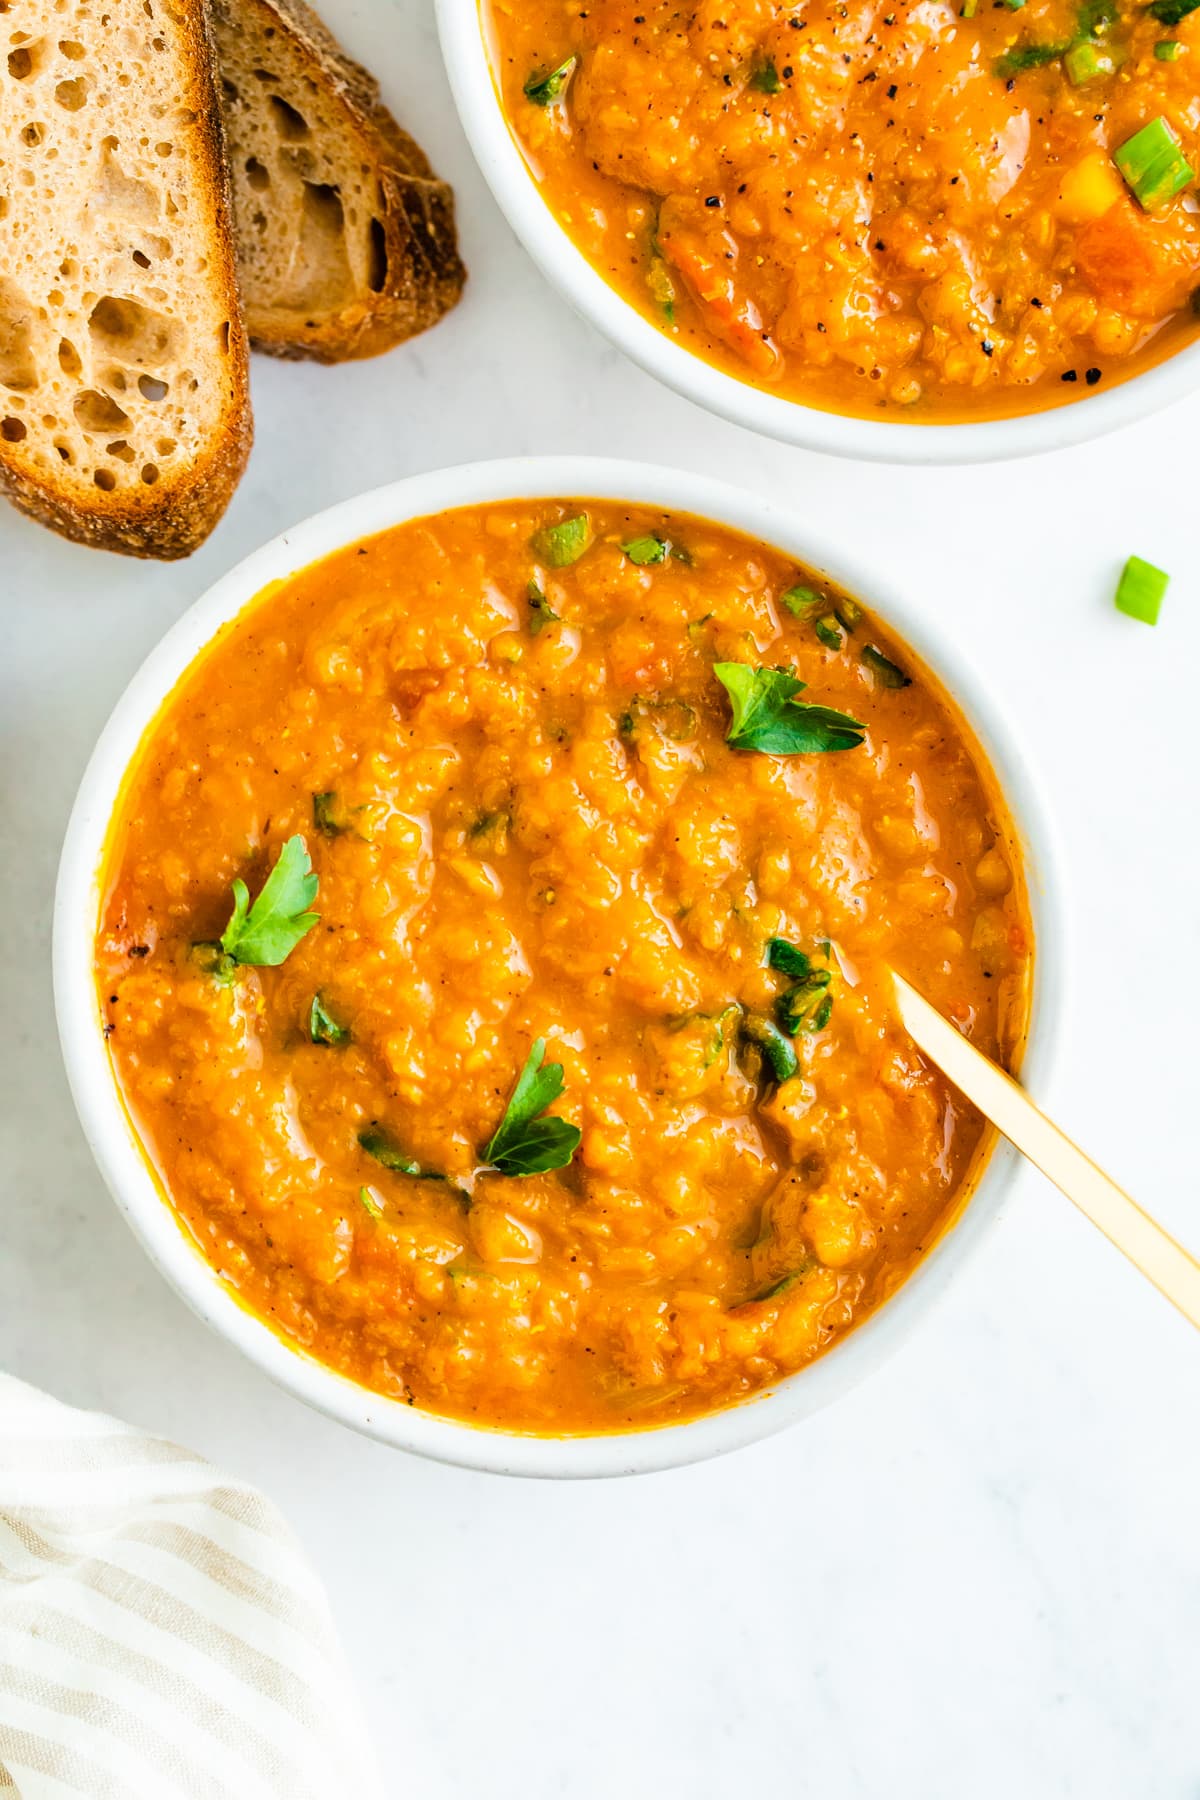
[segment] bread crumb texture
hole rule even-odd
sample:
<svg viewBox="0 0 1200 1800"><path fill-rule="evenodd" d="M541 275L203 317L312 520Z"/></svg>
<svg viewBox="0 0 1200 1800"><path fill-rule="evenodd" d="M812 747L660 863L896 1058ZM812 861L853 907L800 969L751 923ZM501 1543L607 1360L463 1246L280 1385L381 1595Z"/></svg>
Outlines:
<svg viewBox="0 0 1200 1800"><path fill-rule="evenodd" d="M71 535L142 554L181 555L208 533L240 474L249 445L245 343L239 312L203 13L183 0L0 0L0 470L18 503Z"/></svg>

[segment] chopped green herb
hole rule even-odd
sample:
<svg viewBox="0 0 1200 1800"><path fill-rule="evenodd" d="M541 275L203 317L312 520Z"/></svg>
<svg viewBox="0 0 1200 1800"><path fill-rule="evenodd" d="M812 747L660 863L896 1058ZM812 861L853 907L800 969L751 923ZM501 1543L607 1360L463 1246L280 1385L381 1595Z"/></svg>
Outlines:
<svg viewBox="0 0 1200 1800"><path fill-rule="evenodd" d="M1128 616L1152 626L1157 624L1161 607L1170 579L1166 573L1134 554L1127 560L1119 582L1115 598L1117 609Z"/></svg>
<svg viewBox="0 0 1200 1800"><path fill-rule="evenodd" d="M803 617L816 605L821 602L822 596L809 587L802 585L795 585L784 592L780 597L781 604L796 617Z"/></svg>
<svg viewBox="0 0 1200 1800"><path fill-rule="evenodd" d="M1184 46L1177 40L1162 40L1155 44L1154 53L1157 60L1168 62L1177 61L1183 52Z"/></svg>
<svg viewBox="0 0 1200 1800"><path fill-rule="evenodd" d="M651 296L659 307L667 323L675 324L676 292L675 284L665 261L655 246L652 250L646 273L646 283Z"/></svg>
<svg viewBox="0 0 1200 1800"><path fill-rule="evenodd" d="M730 694L732 718L726 741L736 749L786 755L845 750L861 745L866 727L845 713L794 699L806 686L786 669L756 669L742 663L714 663L714 673Z"/></svg>
<svg viewBox="0 0 1200 1800"><path fill-rule="evenodd" d="M336 816L339 809L339 794L333 790L312 794L314 828L323 835L333 837L341 834L348 828L344 820Z"/></svg>
<svg viewBox="0 0 1200 1800"><path fill-rule="evenodd" d="M827 992L833 979L830 970L817 970L811 972L806 978L780 996L776 1002L776 1015L781 1027L790 1037L823 1029L829 1018L832 1008L832 998Z"/></svg>
<svg viewBox="0 0 1200 1800"><path fill-rule="evenodd" d="M767 942L767 965L771 968L794 978L803 978L809 975L811 968L811 960L807 954L787 940L772 936Z"/></svg>
<svg viewBox="0 0 1200 1800"><path fill-rule="evenodd" d="M751 87L767 95L777 95L781 90L782 82L774 60L768 59L758 65L751 74L750 81Z"/></svg>
<svg viewBox="0 0 1200 1800"><path fill-rule="evenodd" d="M382 1204L368 1186L362 1185L359 1190L359 1196L360 1202L371 1217L377 1220L383 1216L384 1209Z"/></svg>
<svg viewBox="0 0 1200 1800"><path fill-rule="evenodd" d="M796 1286L813 1265L812 1259L806 1259L799 1269L778 1279L747 1297L730 1310L736 1311L742 1308L766 1302L780 1297Z"/></svg>
<svg viewBox="0 0 1200 1800"><path fill-rule="evenodd" d="M375 1124L359 1133L358 1142L361 1148L389 1171L427 1179L440 1179L435 1175L430 1175L421 1169L420 1165L397 1145L390 1135Z"/></svg>
<svg viewBox="0 0 1200 1800"><path fill-rule="evenodd" d="M1113 160L1143 209L1151 212L1159 210L1194 179L1194 171L1183 155L1178 138L1164 119L1159 115L1113 152Z"/></svg>
<svg viewBox="0 0 1200 1800"><path fill-rule="evenodd" d="M911 678L874 645L869 644L864 646L861 655L861 660L865 666L869 668L882 686L897 689L911 685Z"/></svg>
<svg viewBox="0 0 1200 1800"><path fill-rule="evenodd" d="M736 1003L732 1003L717 1014L691 1013L669 1022L670 1032L697 1039L701 1050L702 1069L706 1071L714 1064L726 1045L729 1021L740 1018L742 1008Z"/></svg>
<svg viewBox="0 0 1200 1800"><path fill-rule="evenodd" d="M636 741L641 737L643 725L649 723L662 735L674 742L688 742L695 736L697 723L695 709L679 698L649 699L635 696L618 720L618 729L621 736Z"/></svg>
<svg viewBox="0 0 1200 1800"><path fill-rule="evenodd" d="M536 636L549 624L560 621L560 616L552 608L544 592L536 580L530 580L527 589L527 597L530 608L529 627L531 634Z"/></svg>
<svg viewBox="0 0 1200 1800"><path fill-rule="evenodd" d="M276 966L282 963L305 935L318 923L319 915L309 909L318 892L318 884L303 837L296 835L286 841L256 900L250 906L247 886L240 878L233 881L234 910L220 941L222 951L240 965Z"/></svg>
<svg viewBox="0 0 1200 1800"><path fill-rule="evenodd" d="M309 1018L309 1030L311 1041L315 1044L338 1046L348 1042L351 1036L349 1029L339 1024L332 1016L319 993L313 995Z"/></svg>
<svg viewBox="0 0 1200 1800"><path fill-rule="evenodd" d="M977 10L978 0L963 0L963 4L960 9L960 17L965 20L969 20L975 17Z"/></svg>
<svg viewBox="0 0 1200 1800"><path fill-rule="evenodd" d="M1149 13L1160 23L1169 27L1177 26L1182 20L1200 7L1200 0L1154 0L1148 9Z"/></svg>
<svg viewBox="0 0 1200 1800"><path fill-rule="evenodd" d="M534 72L525 82L523 91L527 99L539 107L548 107L561 97L577 66L578 58L573 54L552 71Z"/></svg>
<svg viewBox="0 0 1200 1800"><path fill-rule="evenodd" d="M235 959L223 951L219 943L207 942L198 942L191 945L189 951L190 959L205 973L224 986L231 985L235 978L238 966Z"/></svg>
<svg viewBox="0 0 1200 1800"><path fill-rule="evenodd" d="M1078 87L1099 76L1111 75L1115 69L1115 63L1111 55L1090 42L1085 41L1072 45L1064 54L1063 63L1066 74L1073 85Z"/></svg>
<svg viewBox="0 0 1200 1800"><path fill-rule="evenodd" d="M847 632L853 632L861 621L863 616L862 609L855 601L846 596L841 596L833 601L833 609L836 616Z"/></svg>
<svg viewBox="0 0 1200 1800"><path fill-rule="evenodd" d="M815 622L814 630L819 641L828 648L836 651L841 649L843 641L842 633L833 614L826 614Z"/></svg>
<svg viewBox="0 0 1200 1800"><path fill-rule="evenodd" d="M761 1014L747 1013L741 1021L741 1036L757 1050L775 1082L782 1083L796 1074L799 1065L794 1049L786 1036L774 1022Z"/></svg>
<svg viewBox="0 0 1200 1800"><path fill-rule="evenodd" d="M1026 3L1026 0L1004 0L1005 5L1011 10L1021 10Z"/></svg>
<svg viewBox="0 0 1200 1800"><path fill-rule="evenodd" d="M560 568L571 565L581 557L592 543L592 531L588 515L583 513L542 528L533 537L532 544L537 554L553 567Z"/></svg>
<svg viewBox="0 0 1200 1800"><path fill-rule="evenodd" d="M621 551L633 563L638 566L646 566L660 564L666 559L669 547L667 541L655 534L647 534L621 544Z"/></svg>
<svg viewBox="0 0 1200 1800"><path fill-rule="evenodd" d="M569 1163L583 1136L579 1128L557 1117L545 1116L546 1110L562 1093L564 1084L562 1064L544 1064L545 1040L536 1039L517 1081L498 1128L483 1152L484 1160L504 1175L521 1176L562 1168Z"/></svg>
<svg viewBox="0 0 1200 1800"><path fill-rule="evenodd" d="M686 545L672 541L669 546L671 558L688 567L693 566L694 560L692 554Z"/></svg>
<svg viewBox="0 0 1200 1800"><path fill-rule="evenodd" d="M1117 0L1085 0L1078 10L1077 36L1082 39L1103 36L1119 17Z"/></svg>
<svg viewBox="0 0 1200 1800"><path fill-rule="evenodd" d="M993 67L995 73L1002 78L1007 79L1033 68L1052 63L1060 59L1069 47L1068 43L1028 43L1017 45L995 60Z"/></svg>

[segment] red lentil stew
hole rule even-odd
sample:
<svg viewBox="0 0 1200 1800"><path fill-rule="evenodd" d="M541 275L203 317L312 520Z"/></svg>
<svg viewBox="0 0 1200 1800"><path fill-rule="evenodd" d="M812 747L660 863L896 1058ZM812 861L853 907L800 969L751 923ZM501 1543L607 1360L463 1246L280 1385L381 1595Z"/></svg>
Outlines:
<svg viewBox="0 0 1200 1800"><path fill-rule="evenodd" d="M1141 368L1197 334L1200 231L1193 178L1200 167L1200 0L690 0L488 0L487 20L504 109L548 204L579 248L624 297L686 347L736 375L823 410L917 422L947 422L1022 413L1078 397Z"/></svg>
<svg viewBox="0 0 1200 1800"><path fill-rule="evenodd" d="M962 718L911 653L819 574L721 526L637 507L579 501L492 504L413 521L327 558L260 598L204 653L148 733L114 819L96 954L99 997L114 1069L146 1151L179 1216L213 1267L279 1333L371 1388L471 1423L551 1434L594 1433L697 1415L751 1394L823 1353L898 1286L960 1206L986 1147L982 1125L905 1039L882 967L892 959L986 1051L1013 1062L1025 1033L1032 948L1021 861L1001 798Z"/></svg>

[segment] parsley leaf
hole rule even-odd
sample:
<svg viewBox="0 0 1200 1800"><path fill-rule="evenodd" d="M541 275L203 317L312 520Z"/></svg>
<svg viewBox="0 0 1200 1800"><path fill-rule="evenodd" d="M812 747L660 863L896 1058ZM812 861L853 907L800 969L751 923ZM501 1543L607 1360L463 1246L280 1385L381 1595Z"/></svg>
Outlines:
<svg viewBox="0 0 1200 1800"><path fill-rule="evenodd" d="M523 91L527 99L541 107L547 107L560 98L577 66L578 58L573 54L555 69L549 72L536 72L530 75L524 84Z"/></svg>
<svg viewBox="0 0 1200 1800"><path fill-rule="evenodd" d="M582 1137L580 1129L555 1116L541 1116L563 1091L564 1082L562 1064L544 1064L545 1039L536 1039L514 1088L499 1127L483 1152L486 1162L507 1176L522 1176L567 1166Z"/></svg>
<svg viewBox="0 0 1200 1800"><path fill-rule="evenodd" d="M277 966L283 962L304 936L318 923L319 915L309 909L318 892L318 884L303 837L296 835L286 841L275 865L252 906L246 885L240 878L233 881L234 911L220 941L222 951L240 965Z"/></svg>
<svg viewBox="0 0 1200 1800"><path fill-rule="evenodd" d="M326 1007L320 993L313 995L309 1017L309 1030L311 1041L315 1044L331 1046L341 1045L349 1041L351 1034L348 1028L342 1026L335 1020Z"/></svg>
<svg viewBox="0 0 1200 1800"><path fill-rule="evenodd" d="M794 699L806 685L785 669L756 669L742 663L714 663L714 672L729 693L733 717L726 741L736 749L781 754L813 753L849 749L862 743L866 727L847 714Z"/></svg>
<svg viewBox="0 0 1200 1800"><path fill-rule="evenodd" d="M534 534L532 544L535 552L554 568L566 567L577 561L591 545L593 537L590 521L586 512L544 527Z"/></svg>

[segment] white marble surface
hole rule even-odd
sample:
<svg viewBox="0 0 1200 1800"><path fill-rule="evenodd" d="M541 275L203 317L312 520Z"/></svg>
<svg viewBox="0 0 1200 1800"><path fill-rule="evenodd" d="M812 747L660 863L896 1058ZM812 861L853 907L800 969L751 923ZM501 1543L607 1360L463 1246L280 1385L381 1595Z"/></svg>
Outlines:
<svg viewBox="0 0 1200 1800"><path fill-rule="evenodd" d="M1192 1245L1200 1245L1200 1193L1193 1147L1200 977L1197 739L1200 606L1194 460L1200 398L1117 438L1055 458L987 470L908 472L854 467L778 447L704 416L623 362L547 290L515 244L472 165L449 101L425 4L340 0L339 25L459 192L462 239L473 276L464 305L434 333L384 361L337 370L255 364L258 447L226 522L193 561L160 569L79 551L0 508L0 916L2 920L0 1365L58 1393L176 1435L262 1484L287 1510L328 1582L394 1794L430 1800L655 1800L764 1790L836 1800L1197 1800L1200 1341L1031 1171L991 1243L918 1336L866 1388L790 1434L716 1464L636 1482L550 1487L427 1466L351 1436L278 1392L197 1324L152 1271L106 1198L77 1128L60 1066L51 1008L48 940L56 856L75 784L108 709L144 653L189 602L246 550L305 513L387 478L452 460L538 450L633 452L758 486L848 535L870 534L925 606L990 672L1052 782L1071 880L1070 1008L1053 1099L1067 1125ZM1132 549L1171 569L1175 579L1156 633L1119 618L1109 603L1117 567Z"/></svg>

